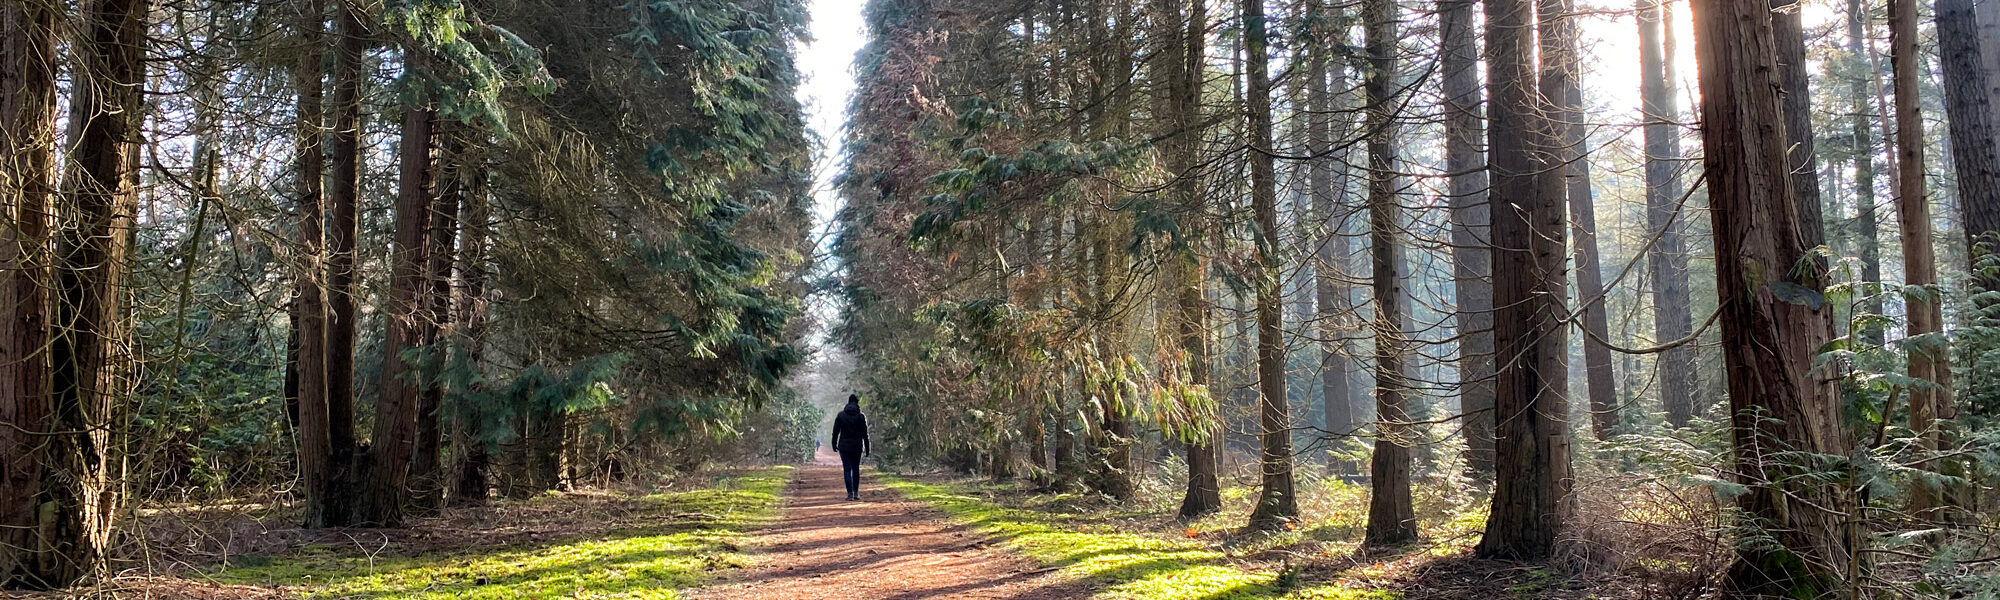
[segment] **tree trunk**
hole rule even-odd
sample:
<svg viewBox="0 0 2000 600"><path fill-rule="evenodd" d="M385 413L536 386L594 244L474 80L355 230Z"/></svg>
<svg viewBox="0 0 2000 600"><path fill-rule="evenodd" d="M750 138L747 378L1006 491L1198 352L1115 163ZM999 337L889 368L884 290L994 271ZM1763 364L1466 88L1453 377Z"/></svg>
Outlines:
<svg viewBox="0 0 2000 600"><path fill-rule="evenodd" d="M567 431L566 415L561 407L536 403L532 389L524 400L530 403L526 424L527 429L524 437L525 465L528 482L527 489L529 493L562 489L563 485L561 458Z"/></svg>
<svg viewBox="0 0 2000 600"><path fill-rule="evenodd" d="M1496 379L1496 469L1492 507L1485 534L1474 552L1482 557L1533 561L1549 556L1566 519L1570 483L1567 427L1567 330L1564 320L1567 305L1565 195L1558 153L1560 141L1551 101L1537 90L1538 76L1535 59L1535 7L1524 0L1488 0L1486 24L1491 130L1494 272L1511 274L1495 281L1495 346L1501 362ZM1559 26L1566 6L1546 4L1542 27Z"/></svg>
<svg viewBox="0 0 2000 600"><path fill-rule="evenodd" d="M327 318L322 260L324 242L322 197L324 181L323 134L323 53L318 51L323 41L324 6L317 0L299 3L298 33L302 47L308 48L295 68L294 83L299 95L296 118L298 197L296 205L300 261L297 266L295 303L298 377L298 456L303 496L306 500L305 527L313 528L329 527L340 521L328 517L330 459L327 342Z"/></svg>
<svg viewBox="0 0 2000 600"><path fill-rule="evenodd" d="M1780 92L1783 97L1783 109L1787 134L1788 163L1804 242L1809 248L1825 244L1824 221L1810 108L1811 96L1808 78L1801 10L1797 0L1770 0L1774 41L1777 52Z"/></svg>
<svg viewBox="0 0 2000 600"><path fill-rule="evenodd" d="M75 583L100 565L116 498L110 477L110 424L126 383L126 360L117 349L123 281L137 203L137 155L144 110L146 28L151 5L143 0L98 0L85 3L78 27L81 82L72 87L70 155L60 204L54 263L55 299L49 388L57 431L46 439L45 476L41 493L43 558L38 579L52 587Z"/></svg>
<svg viewBox="0 0 2000 600"><path fill-rule="evenodd" d="M1896 200L1904 259L1905 287L1924 287L1929 293L1905 294L1908 332L1903 346L1908 355L1908 375L1913 379L1935 383L1935 387L1914 387L1908 390L1911 429L1920 436L1925 451L1937 451L1941 437L1937 420L1951 418L1950 363L1942 332L1941 291L1937 284L1930 207L1926 194L1924 133L1920 114L1917 10L1914 0L1889 0L1891 58L1898 164L1898 191ZM1921 514L1944 505L1930 486L1919 483L1911 489L1910 511ZM1937 469L1933 463L1925 468Z"/></svg>
<svg viewBox="0 0 2000 600"><path fill-rule="evenodd" d="M1979 0L1974 8L1979 30L1981 63L1984 74L1992 121L1996 128L2000 128L2000 100L1993 100L2000 97L2000 0ZM1995 140L1996 144L2000 144L2000 140Z"/></svg>
<svg viewBox="0 0 2000 600"><path fill-rule="evenodd" d="M328 455L322 522L329 527L352 524L358 485L354 464L355 444L354 392L353 385L356 314L358 213L361 169L362 86L364 78L365 26L357 4L343 3L335 15L332 148L328 182L325 236L326 306L326 380Z"/></svg>
<svg viewBox="0 0 2000 600"><path fill-rule="evenodd" d="M1038 407L1025 418L1029 445L1029 461L1033 468L1032 479L1038 484L1045 485L1047 481L1046 473L1051 466L1048 459L1047 433L1044 423L1044 416Z"/></svg>
<svg viewBox="0 0 2000 600"><path fill-rule="evenodd" d="M1092 335L1098 359L1108 366L1124 360L1129 354L1124 335L1124 325L1114 304L1113 296L1122 285L1124 253L1113 243L1118 216L1098 210L1089 219L1092 246L1086 263L1092 266L1092 286L1091 303L1095 317ZM1132 439L1130 408L1107 393L1098 393L1097 426L1090 440L1095 444L1090 481L1091 488L1117 501L1130 500L1136 493L1132 472L1131 453Z"/></svg>
<svg viewBox="0 0 2000 600"><path fill-rule="evenodd" d="M1391 546L1413 541L1418 535L1411 495L1411 450L1415 435L1409 430L1405 394L1409 392L1405 360L1406 344L1402 280L1397 273L1401 264L1401 249L1396 233L1401 224L1396 192L1396 120L1395 76L1397 69L1397 8L1393 0L1370 0L1362 5L1368 73L1365 81L1369 183L1368 202L1370 221L1375 339L1377 434L1371 465L1371 494L1364 546Z"/></svg>
<svg viewBox="0 0 2000 600"><path fill-rule="evenodd" d="M1459 347L1459 392L1468 468L1473 476L1486 481L1493 472L1493 382L1495 358L1493 352L1493 303L1487 163L1484 147L1486 134L1479 77L1479 46L1473 28L1473 0L1441 0L1438 5L1440 28L1445 140L1452 220L1452 248Z"/></svg>
<svg viewBox="0 0 2000 600"><path fill-rule="evenodd" d="M486 286L486 262L491 217L486 192L486 160L484 154L475 154L476 158L460 158L467 193L460 205L459 224L462 232L458 260L457 306L453 314L456 323L453 346L462 356L461 360L472 373L479 373L483 362L487 313ZM450 398L459 432L456 453L459 461L448 498L451 505L482 505L487 499L490 437L483 428L489 420L484 407L472 404L470 398L482 389L455 390Z"/></svg>
<svg viewBox="0 0 2000 600"><path fill-rule="evenodd" d="M1874 117L1868 99L1874 78L1871 51L1865 44L1864 25L1868 17L1860 0L1849 0L1847 4L1847 46L1855 76L1849 81L1852 144L1851 149L1856 197L1855 244L1861 270L1859 278L1865 294L1859 309L1873 315L1883 315L1882 295L1868 287L1881 281L1879 231L1875 182L1875 149L1872 135ZM1859 339L1873 346L1884 345L1884 333L1881 327L1866 323L1853 333Z"/></svg>
<svg viewBox="0 0 2000 600"><path fill-rule="evenodd" d="M59 548L41 545L39 504L44 495L46 453L41 439L58 431L47 396L48 354L42 351L49 339L48 306L49 208L54 189L53 166L57 52L56 29L63 7L53 0L10 0L0 5L0 92L0 218L7 221L0 229L0 589L58 587L75 578L64 570L69 561Z"/></svg>
<svg viewBox="0 0 2000 600"><path fill-rule="evenodd" d="M1856 539L1844 512L1853 508L1852 495L1838 482L1797 476L1811 465L1797 464L1786 452L1846 455L1834 386L1809 373L1816 353L1831 336L1831 308L1809 297L1823 287L1824 273L1807 260L1807 273L1798 272L1807 251L1792 187L1778 88L1776 57L1769 6L1765 0L1704 0L1694 12L1706 168L1717 259L1717 289L1738 473L1749 491L1736 501L1772 543L1740 544L1724 583L1732 597L1840 597Z"/></svg>
<svg viewBox="0 0 2000 600"><path fill-rule="evenodd" d="M1050 479L1048 486L1050 490L1060 492L1069 490L1074 486L1076 474L1080 469L1076 461L1075 435L1065 422L1067 415L1072 414L1060 399L1052 420L1055 428L1051 453L1054 474ZM1067 396L1059 394L1059 398Z"/></svg>
<svg viewBox="0 0 2000 600"><path fill-rule="evenodd" d="M1613 364L1610 351L1604 287L1596 234L1595 211L1580 79L1582 73L1571 1L1567 0L1542 0L1540 20L1543 30L1540 42L1543 60L1541 90L1554 105L1556 134L1560 146L1557 157L1562 167L1562 185L1570 219L1577 285L1584 330L1583 347L1587 392L1594 434L1602 441L1617 433L1621 420Z"/></svg>
<svg viewBox="0 0 2000 600"><path fill-rule="evenodd" d="M1180 348L1185 355L1188 385L1208 391L1213 377L1208 344L1209 323L1204 281L1207 266L1193 246L1206 239L1208 228L1206 220L1207 202L1197 168L1203 132L1200 111L1201 77L1205 66L1206 0L1193 0L1186 15L1179 15L1179 1L1160 2L1159 10L1182 17L1174 21L1177 29L1164 34L1173 40L1161 55L1159 69L1167 75L1167 89L1161 102L1167 131L1165 167L1173 178L1173 193L1185 224L1184 239L1192 246L1176 254L1170 267L1174 290ZM1188 482L1179 511L1180 518L1191 519L1215 512L1222 505L1214 447L1222 432L1213 418L1192 425L1195 435L1187 442Z"/></svg>
<svg viewBox="0 0 2000 600"><path fill-rule="evenodd" d="M410 470L411 506L425 514L432 514L443 505L444 485L440 456L442 437L440 414L444 398L443 383L438 381L439 369L444 365L446 324L451 323L452 295L451 274L458 231L457 219L461 202L470 189L466 177L479 169L464 162L468 149L466 137L472 130L459 124L438 122L435 126L441 149L437 164L436 191L433 195L426 251L422 336L423 368L419 370L420 403L416 415L416 438Z"/></svg>
<svg viewBox="0 0 2000 600"><path fill-rule="evenodd" d="M1990 268L1996 251L2000 251L2000 155L2000 135L1996 135L1995 113L1986 69L1980 64L1986 46L2000 45L2000 38L1980 39L1972 0L1939 0L1936 5L1936 27L1944 78L1945 106L1950 119L1949 139L1957 182L1958 200L1971 258L1971 288L1978 327L2000 328L2000 300L1979 294L2000 293L2000 275Z"/></svg>
<svg viewBox="0 0 2000 600"><path fill-rule="evenodd" d="M420 372L404 358L404 351L422 351L429 284L426 275L432 200L432 157L434 114L426 107L406 107L400 143L400 181L395 213L394 243L390 252L391 285L381 377L382 389L377 399L375 427L364 469L364 493L357 506L357 522L382 527L401 527L416 436L418 407L421 402Z"/></svg>
<svg viewBox="0 0 2000 600"><path fill-rule="evenodd" d="M287 324L283 366L284 370L281 385L281 397L284 413L283 430L286 436L295 436L298 424L300 375L299 370L299 303L295 287L294 292L285 305Z"/></svg>
<svg viewBox="0 0 2000 600"><path fill-rule="evenodd" d="M1242 20L1245 32L1248 79L1245 105L1248 111L1252 203L1257 232L1256 312L1258 333L1257 360L1260 398L1261 454L1261 493L1246 528L1253 530L1271 530L1291 521L1298 513L1293 474L1289 405L1286 393L1285 363L1279 269L1281 259L1277 245L1280 233L1276 211L1276 187L1273 156L1272 101L1270 88L1268 34L1263 0L1242 0Z"/></svg>
<svg viewBox="0 0 2000 600"><path fill-rule="evenodd" d="M34 576L38 586L59 587L76 582L100 566L115 497L109 478L110 425L125 384L125 360L116 349L120 326L120 302L137 196L136 183L137 147L145 106L143 97L145 38L149 5L143 1L107 0L84 3L78 29L79 81L71 90L69 156L62 195L56 198L57 227L53 262L54 297L48 393L55 421L51 434L44 439L43 482L35 505L42 511Z"/></svg>
<svg viewBox="0 0 2000 600"><path fill-rule="evenodd" d="M1683 192L1679 175L1681 154L1672 52L1674 46L1669 9L1662 0L1638 0L1644 131L1647 212L1649 229L1656 237L1647 260L1653 283L1655 341L1664 342L1685 338L1693 333L1684 224L1680 211ZM1660 401L1670 427L1686 427L1694 412L1694 390L1696 386L1695 345L1684 344L1659 353L1657 378Z"/></svg>

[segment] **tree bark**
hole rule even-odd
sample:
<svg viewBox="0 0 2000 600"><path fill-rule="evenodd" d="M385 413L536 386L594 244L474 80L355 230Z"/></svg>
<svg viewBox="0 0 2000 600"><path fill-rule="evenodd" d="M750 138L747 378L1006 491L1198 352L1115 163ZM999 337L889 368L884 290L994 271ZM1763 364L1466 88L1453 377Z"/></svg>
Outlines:
<svg viewBox="0 0 2000 600"><path fill-rule="evenodd" d="M299 369L299 309L295 281L294 292L285 307L287 321L284 357L284 372L281 384L281 398L283 403L284 417L283 426L285 435L295 438L298 425L300 376Z"/></svg>
<svg viewBox="0 0 2000 600"><path fill-rule="evenodd" d="M476 169L463 162L468 152L465 136L471 134L471 130L456 123L440 122L434 124L440 149L436 165L436 193L432 195L427 240L423 306L422 336L423 368L417 369L419 396L416 418L416 438L410 469L410 506L424 514L432 514L443 505L444 485L440 454L443 441L440 414L444 398L443 384L438 379L438 370L444 363L446 325L453 322L451 274L458 231L459 206L469 188L465 176Z"/></svg>
<svg viewBox="0 0 2000 600"><path fill-rule="evenodd" d="M63 6L52 0L10 0L0 5L0 96L0 218L8 221L0 230L0 588L50 588L65 584L64 557L57 548L43 546L37 533L42 519L35 509L43 496L46 455L42 438L58 431L48 398L49 355L44 351L49 335L49 208L54 191L53 166L57 51L56 28Z"/></svg>
<svg viewBox="0 0 2000 600"><path fill-rule="evenodd" d="M356 315L358 212L362 163L361 136L362 118L361 97L364 75L365 27L357 3L343 3L335 13L332 146L330 158L325 230L326 314L326 364L328 455L322 522L329 527L352 524L358 482L355 471L355 432L353 377Z"/></svg>
<svg viewBox="0 0 2000 600"><path fill-rule="evenodd" d="M1994 96L1988 94L1992 87L1981 61L1987 46L2000 45L2000 38L1979 39L1979 27L1972 0L1939 0L1936 4L1936 28L1944 78L1945 105L1949 118L1949 139L1957 182L1958 201L1971 258L1970 278L1976 325L1989 328L2000 327L2000 300L1982 294L2000 293L2000 276L1991 268L1996 251L2000 251L2000 155L2000 135L1996 135ZM1972 369L1975 379L1984 374Z"/></svg>
<svg viewBox="0 0 2000 600"><path fill-rule="evenodd" d="M1583 342L1587 393L1594 434L1602 441L1617 433L1621 415L1610 348L1604 286L1596 235L1595 210L1580 81L1582 70L1570 0L1541 0L1542 92L1554 105L1563 190L1568 208L1577 276L1577 289L1585 334Z"/></svg>
<svg viewBox="0 0 2000 600"><path fill-rule="evenodd" d="M109 523L116 499L110 480L109 426L125 386L126 359L116 348L120 329L120 307L137 199L137 156L144 111L146 29L151 5L143 0L99 0L83 3L78 45L80 82L72 87L70 155L57 214L61 215L54 260L55 293L50 379L56 433L48 437L41 505L44 515L41 526L47 564L39 579L53 587L75 583L99 566L109 534Z"/></svg>
<svg viewBox="0 0 2000 600"><path fill-rule="evenodd" d="M1787 136L1788 162L1804 242L1809 248L1825 244L1823 208L1818 177L1818 168L1810 107L1811 99L1801 11L1797 0L1770 0L1774 41L1777 52L1780 92L1783 97L1783 107Z"/></svg>
<svg viewBox="0 0 2000 600"><path fill-rule="evenodd" d="M401 527L412 458L416 440L417 416L422 394L419 371L403 357L406 350L422 350L428 284L426 273L432 203L432 157L434 114L425 106L406 107L401 138L399 190L395 210L394 242L390 252L391 284L381 378L382 388L377 400L375 426L363 472L363 495L357 505L356 522L383 527Z"/></svg>
<svg viewBox="0 0 2000 600"><path fill-rule="evenodd" d="M1840 597L1856 539L1845 512L1854 508L1852 494L1839 482L1797 476L1815 466L1800 463L1787 452L1846 455L1835 387L1810 373L1815 354L1831 336L1831 308L1809 297L1823 287L1824 273L1808 260L1790 173L1769 5L1765 0L1702 0L1694 8L1705 158L1717 259L1717 288L1739 480L1750 489L1736 503L1773 543L1741 544L1725 579L1726 592L1736 597Z"/></svg>
<svg viewBox="0 0 2000 600"><path fill-rule="evenodd" d="M1996 128L2000 128L2000 100L1991 100L2000 97L2000 0L1978 0L1974 9L1979 29L1979 37L1982 41L1980 48L1981 63L1984 74L1991 113L1990 118ZM2000 140L1995 140L1995 144L2000 144Z"/></svg>
<svg viewBox="0 0 2000 600"><path fill-rule="evenodd" d="M1537 92L1538 76L1535 59L1535 8L1524 0L1488 0L1486 27L1491 125L1489 149L1492 157L1494 271L1510 275L1495 281L1495 345L1500 366L1496 378L1496 469L1493 502L1485 534L1474 553L1485 558L1533 560L1549 557L1566 518L1570 482L1567 425L1567 348L1566 215L1558 130L1550 117L1557 113L1546 95ZM1542 22L1565 18L1558 4Z"/></svg>
<svg viewBox="0 0 2000 600"><path fill-rule="evenodd" d="M1453 263L1459 345L1459 392L1469 472L1479 479L1490 480L1493 470L1493 397L1494 393L1493 304L1487 162L1484 148L1486 133L1479 77L1480 48L1473 31L1473 0L1440 0L1439 7L1446 161L1451 198Z"/></svg>
<svg viewBox="0 0 2000 600"><path fill-rule="evenodd" d="M1908 357L1908 374L1912 379L1931 382L1935 387L1914 387L1908 391L1911 429L1919 435L1925 451L1937 451L1942 434L1936 420L1952 418L1950 361L1942 333L1942 291L1937 284L1930 207L1926 194L1924 133L1920 114L1917 11L1914 0L1889 0L1891 58L1898 164L1898 191L1896 199L1904 261L1905 287L1923 287L1928 293L1912 294L1906 291L1907 336L1903 344ZM1943 505L1933 488L1921 483L1913 486L1909 508L1920 515ZM1937 469L1933 463L1925 468Z"/></svg>
<svg viewBox="0 0 2000 600"><path fill-rule="evenodd" d="M1260 397L1261 455L1261 490L1257 503L1246 527L1251 530L1277 529L1298 515L1293 472L1289 403L1286 393L1285 360L1279 270L1281 259L1277 245L1280 233L1276 211L1276 187L1273 156L1272 103L1270 87L1268 33L1263 0L1241 0L1248 76L1245 98L1249 121L1249 146L1251 173L1251 195L1257 234L1256 312L1258 333L1257 360Z"/></svg>
<svg viewBox="0 0 2000 600"><path fill-rule="evenodd" d="M311 528L331 527L339 521L328 517L331 449L328 406L327 315L325 297L323 209L324 161L322 152L323 126L323 39L324 5L317 0L299 3L298 33L300 45L307 49L294 70L294 83L299 95L297 107L297 211L300 259L297 266L295 302L298 376L298 456L303 496L306 500L305 526Z"/></svg>

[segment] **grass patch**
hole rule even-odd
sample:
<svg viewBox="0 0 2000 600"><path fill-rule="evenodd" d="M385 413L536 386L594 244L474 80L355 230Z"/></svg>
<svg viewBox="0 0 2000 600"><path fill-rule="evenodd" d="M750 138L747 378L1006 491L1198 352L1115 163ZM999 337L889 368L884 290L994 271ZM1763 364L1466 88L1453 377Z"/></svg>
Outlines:
<svg viewBox="0 0 2000 600"><path fill-rule="evenodd" d="M1078 515L1011 508L971 495L976 488L962 484L932 484L891 477L887 485L910 498L930 504L992 536L1003 538L1011 549L1072 576L1108 585L1096 597L1107 599L1218 600L1292 599L1303 600L1396 600L1401 595L1387 591L1318 583L1299 583L1295 575L1244 570L1228 560L1228 556L1197 541L1118 531L1111 526L1083 524Z"/></svg>
<svg viewBox="0 0 2000 600"><path fill-rule="evenodd" d="M739 550L739 542L749 531L774 519L790 467L778 467L720 479L709 489L654 494L637 498L636 526L616 528L606 535L585 534L563 541L479 547L475 538L464 546L403 556L372 556L354 547L313 546L210 575L223 583L281 586L305 598L398 599L497 599L565 597L600 599L662 600L680 597L675 590L705 583L713 570L746 566L750 559Z"/></svg>

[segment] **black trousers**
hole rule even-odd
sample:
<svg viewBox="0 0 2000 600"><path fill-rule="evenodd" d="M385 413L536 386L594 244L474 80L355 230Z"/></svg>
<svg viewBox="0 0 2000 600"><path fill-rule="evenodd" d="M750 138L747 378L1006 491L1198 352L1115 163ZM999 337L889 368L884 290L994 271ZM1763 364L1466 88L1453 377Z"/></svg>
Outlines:
<svg viewBox="0 0 2000 600"><path fill-rule="evenodd" d="M842 449L839 453L841 458L843 478L847 493L849 497L858 496L859 480L859 469L862 452L858 449Z"/></svg>

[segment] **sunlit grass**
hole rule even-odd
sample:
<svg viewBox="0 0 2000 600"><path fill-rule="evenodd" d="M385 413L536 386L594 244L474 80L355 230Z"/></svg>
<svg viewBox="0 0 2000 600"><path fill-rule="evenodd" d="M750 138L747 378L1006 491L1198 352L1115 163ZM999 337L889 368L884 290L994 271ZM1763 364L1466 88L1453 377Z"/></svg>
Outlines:
<svg viewBox="0 0 2000 600"><path fill-rule="evenodd" d="M310 548L270 560L267 564L230 569L213 575L214 580L230 583L282 586L304 598L403 599L452 599L573 598L655 600L679 598L677 590L707 582L713 570L746 566L750 559L737 548L743 536L774 518L790 468L778 467L724 479L711 489L655 494L641 498L652 523L607 537L537 545L487 548L472 547L405 557L375 558L351 548Z"/></svg>
<svg viewBox="0 0 2000 600"><path fill-rule="evenodd" d="M888 484L912 499L926 502L990 535L1005 539L1008 547L1047 566L1061 568L1064 574L1108 585L1097 597L1115 600L1133 599L1246 600L1260 599L1389 600L1401 597L1393 592L1319 584L1287 585L1279 573L1248 571L1229 562L1225 554L1198 541L1114 530L1110 526L1081 523L1076 515L1010 508L969 495L970 488L953 485L937 485L897 479Z"/></svg>

